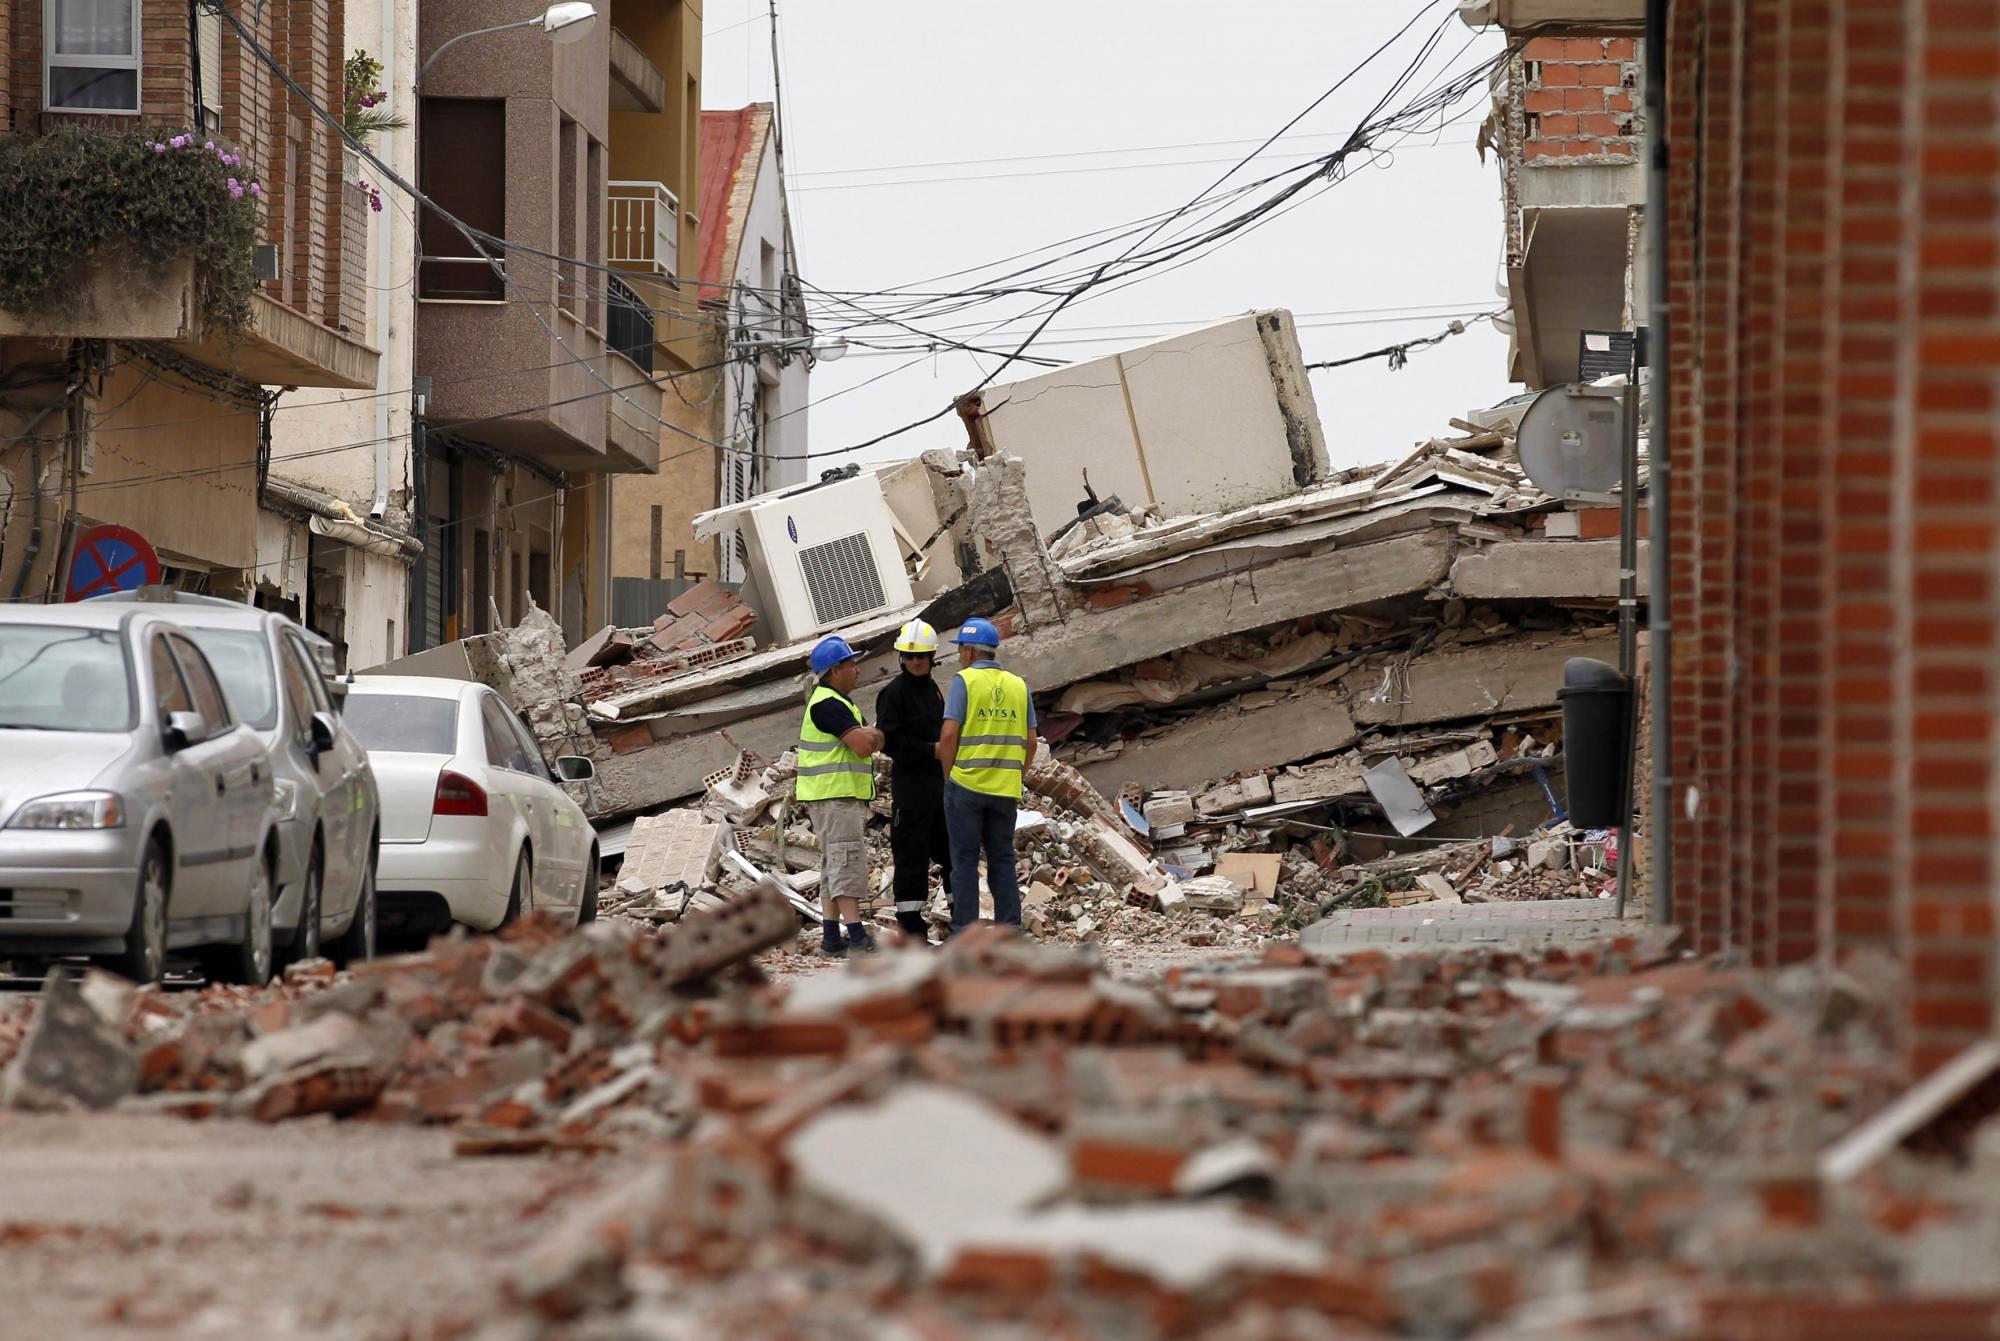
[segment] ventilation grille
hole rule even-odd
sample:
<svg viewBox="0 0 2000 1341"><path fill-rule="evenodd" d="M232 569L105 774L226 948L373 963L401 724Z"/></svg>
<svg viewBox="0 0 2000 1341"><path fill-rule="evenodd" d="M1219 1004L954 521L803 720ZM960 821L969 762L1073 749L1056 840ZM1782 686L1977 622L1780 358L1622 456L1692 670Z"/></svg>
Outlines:
<svg viewBox="0 0 2000 1341"><path fill-rule="evenodd" d="M867 534L858 533L801 550L799 557L802 573L813 606L816 621L822 626L834 625L884 607L887 602Z"/></svg>
<svg viewBox="0 0 2000 1341"><path fill-rule="evenodd" d="M1581 331L1579 337L1579 382L1590 383L1606 376L1628 374L1636 334L1629 331L1604 332L1598 331Z"/></svg>

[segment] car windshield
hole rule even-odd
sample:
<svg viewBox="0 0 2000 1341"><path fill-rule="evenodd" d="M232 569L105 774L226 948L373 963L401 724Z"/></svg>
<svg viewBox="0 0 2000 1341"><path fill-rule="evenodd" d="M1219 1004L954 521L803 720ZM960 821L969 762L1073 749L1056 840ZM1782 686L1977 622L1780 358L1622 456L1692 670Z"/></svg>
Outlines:
<svg viewBox="0 0 2000 1341"><path fill-rule="evenodd" d="M458 703L454 700L424 696L354 692L349 694L341 712L346 724L367 751L383 753L413 753L451 755L456 752Z"/></svg>
<svg viewBox="0 0 2000 1341"><path fill-rule="evenodd" d="M263 632L188 627L186 631L208 659L221 682L238 717L256 731L270 730L277 722L276 684L270 649Z"/></svg>
<svg viewBox="0 0 2000 1341"><path fill-rule="evenodd" d="M38 729L83 732L118 732L133 729L135 713L125 645L114 631L0 623L0 729Z"/></svg>

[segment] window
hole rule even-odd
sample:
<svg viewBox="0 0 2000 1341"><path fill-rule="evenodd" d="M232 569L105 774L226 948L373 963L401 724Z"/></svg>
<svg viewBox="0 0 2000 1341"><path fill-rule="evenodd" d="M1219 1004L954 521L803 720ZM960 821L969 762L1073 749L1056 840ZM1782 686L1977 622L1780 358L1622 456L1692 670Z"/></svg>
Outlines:
<svg viewBox="0 0 2000 1341"><path fill-rule="evenodd" d="M351 692L344 706L343 719L365 750L373 753L408 753L450 756L457 753L457 701L450 699L421 696Z"/></svg>
<svg viewBox="0 0 2000 1341"><path fill-rule="evenodd" d="M60 627L0 624L0 729L16 729L112 732L130 730L134 718L124 648L115 632ZM16 740L9 747L19 751L25 747Z"/></svg>
<svg viewBox="0 0 2000 1341"><path fill-rule="evenodd" d="M505 102L494 99L426 98L422 106L422 189L437 206L473 228L496 237L506 237L506 141ZM424 259L419 296L424 298L499 301L506 299L505 285L478 249L455 225L429 210L422 215L421 239Z"/></svg>
<svg viewBox="0 0 2000 1341"><path fill-rule="evenodd" d="M332 712L332 704L324 681L333 671L315 658L303 639L295 633L287 633L284 638L284 644L290 657L296 660L300 668L315 711Z"/></svg>
<svg viewBox="0 0 2000 1341"><path fill-rule="evenodd" d="M175 636L171 640L175 657L181 666L188 690L198 711L210 726L211 730L218 733L232 725L234 720L221 687L207 661L190 642Z"/></svg>
<svg viewBox="0 0 2000 1341"><path fill-rule="evenodd" d="M199 102L202 114L202 128L207 131L218 131L221 125L222 51L222 20L220 15L207 9L200 9L196 17L196 46L199 80Z"/></svg>
<svg viewBox="0 0 2000 1341"><path fill-rule="evenodd" d="M54 110L137 113L139 109L139 0L46 0L46 106Z"/></svg>
<svg viewBox="0 0 2000 1341"><path fill-rule="evenodd" d="M511 722L511 715L498 698L488 694L480 698L483 734L488 762L495 766L519 773L527 773L531 771L527 757L523 753L522 744Z"/></svg>
<svg viewBox="0 0 2000 1341"><path fill-rule="evenodd" d="M316 708L311 689L311 677L307 674L288 638L279 657L285 697L291 709L295 737L302 742L311 740L310 720Z"/></svg>
<svg viewBox="0 0 2000 1341"><path fill-rule="evenodd" d="M152 641L149 661L154 690L162 720L176 712L193 712L194 704L165 639L162 635Z"/></svg>
<svg viewBox="0 0 2000 1341"><path fill-rule="evenodd" d="M518 713L508 712L508 723L521 750L523 767L519 770L535 777L553 778L549 772L539 744L531 731Z"/></svg>
<svg viewBox="0 0 2000 1341"><path fill-rule="evenodd" d="M202 651L222 683L239 717L257 731L271 730L277 720L277 696L270 651L264 633L238 630L190 629L188 634Z"/></svg>

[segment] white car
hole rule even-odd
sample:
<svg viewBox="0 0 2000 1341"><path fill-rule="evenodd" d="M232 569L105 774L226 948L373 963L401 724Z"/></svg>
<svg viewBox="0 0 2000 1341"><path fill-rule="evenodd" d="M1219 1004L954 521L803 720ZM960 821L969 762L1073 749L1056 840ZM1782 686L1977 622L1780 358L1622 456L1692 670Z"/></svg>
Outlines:
<svg viewBox="0 0 2000 1341"><path fill-rule="evenodd" d="M474 682L432 677L362 675L350 684L343 712L347 726L367 750L380 795L381 827L377 878L378 919L382 935L438 933L456 922L487 931L534 910L556 912L586 923L596 917L599 864L596 833L562 782L583 783L594 777L594 764L579 755L558 760L562 781L551 773L529 728L491 688Z"/></svg>

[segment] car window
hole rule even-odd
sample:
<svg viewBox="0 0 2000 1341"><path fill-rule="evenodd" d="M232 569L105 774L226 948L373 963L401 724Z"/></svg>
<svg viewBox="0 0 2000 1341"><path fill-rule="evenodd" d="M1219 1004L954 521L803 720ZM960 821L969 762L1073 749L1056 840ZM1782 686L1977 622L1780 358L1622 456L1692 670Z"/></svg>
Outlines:
<svg viewBox="0 0 2000 1341"><path fill-rule="evenodd" d="M415 695L356 692L349 695L342 714L346 724L366 751L381 753L457 754L458 708L457 700Z"/></svg>
<svg viewBox="0 0 2000 1341"><path fill-rule="evenodd" d="M229 727L234 719L220 685L206 660L192 644L179 636L170 640L176 658L180 663L189 693L197 710L217 734Z"/></svg>
<svg viewBox="0 0 2000 1341"><path fill-rule="evenodd" d="M196 709L164 635L156 635L150 643L149 664L155 694L162 719L176 712L191 712Z"/></svg>
<svg viewBox="0 0 2000 1341"><path fill-rule="evenodd" d="M310 720L316 709L310 686L310 679L302 670L287 637L281 641L280 672L285 696L294 721L294 734L301 739L310 739Z"/></svg>
<svg viewBox="0 0 2000 1341"><path fill-rule="evenodd" d="M225 690L237 717L255 730L264 731L276 725L278 713L277 687L267 635L260 631L195 628L185 630L189 638L198 646Z"/></svg>
<svg viewBox="0 0 2000 1341"><path fill-rule="evenodd" d="M326 675L322 667L301 638L295 633L288 632L284 638L286 648L304 670L304 680L311 694L316 711L327 712L334 711L326 686Z"/></svg>
<svg viewBox="0 0 2000 1341"><path fill-rule="evenodd" d="M529 773L528 761L510 724L511 715L495 696L488 694L480 697L482 724L488 761L492 764L519 773Z"/></svg>
<svg viewBox="0 0 2000 1341"><path fill-rule="evenodd" d="M522 771L546 779L551 777L540 747L533 734L517 712L508 711L507 715L508 723L523 754L524 766Z"/></svg>
<svg viewBox="0 0 2000 1341"><path fill-rule="evenodd" d="M0 728L82 731L122 731L131 729L135 719L125 646L117 632L36 625L0 625Z"/></svg>

